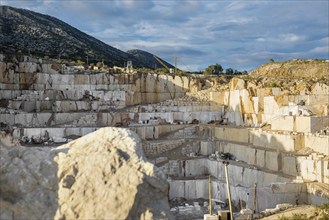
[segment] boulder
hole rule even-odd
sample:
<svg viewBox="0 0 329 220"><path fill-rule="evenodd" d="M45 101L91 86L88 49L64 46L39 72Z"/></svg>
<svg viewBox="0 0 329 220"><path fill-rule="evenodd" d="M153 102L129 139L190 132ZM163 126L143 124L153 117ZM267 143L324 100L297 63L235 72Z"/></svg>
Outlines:
<svg viewBox="0 0 329 220"><path fill-rule="evenodd" d="M147 161L143 153L140 139L134 132L120 128L102 128L81 138L56 148L31 148L19 146L11 146L0 143L1 158L0 169L0 181L1 185L0 198L0 218L14 219L138 219L171 218L168 201L168 185L164 173Z"/></svg>

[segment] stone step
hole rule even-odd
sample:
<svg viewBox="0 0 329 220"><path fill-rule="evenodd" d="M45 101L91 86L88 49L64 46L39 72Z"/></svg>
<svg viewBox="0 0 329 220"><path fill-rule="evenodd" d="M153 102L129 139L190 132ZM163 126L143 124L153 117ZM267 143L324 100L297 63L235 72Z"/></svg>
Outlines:
<svg viewBox="0 0 329 220"><path fill-rule="evenodd" d="M311 194L315 195L319 195L319 194L325 198L327 198L329 202L329 183L323 183L313 182L315 183L310 183L306 184L308 185L308 192Z"/></svg>
<svg viewBox="0 0 329 220"><path fill-rule="evenodd" d="M196 178L210 175L216 178L221 180L225 180L225 176L224 169L223 160L211 160L207 158L198 157L191 159L171 160L165 165L161 168L170 176L174 178ZM278 172L267 169L260 169L255 166L248 165L244 163L238 161L234 161L230 160L229 163L228 170L230 178L230 181L236 185L239 185L247 187L252 187L256 182L259 187L266 186L274 182L290 182L296 178L296 176L288 175L281 172Z"/></svg>
<svg viewBox="0 0 329 220"><path fill-rule="evenodd" d="M265 186L257 185L256 189L257 195L256 199L257 203L257 210L263 210L274 207L278 204L289 203L295 205L297 201L300 204L308 203L309 197L306 188L306 184L302 183L289 183L278 182L274 183L271 183ZM201 199L199 198L208 199L209 197L209 185L207 176L202 178L195 178L185 179L173 178L168 180L170 186L169 189L169 199L181 197L191 200ZM247 186L239 184L235 184L231 179L231 175L229 172L231 185L230 186L232 203L234 207L239 207L239 201L250 208L254 208L254 186ZM219 179L215 177L212 177L211 186L212 198L216 201L227 201L227 188L225 179Z"/></svg>
<svg viewBox="0 0 329 220"><path fill-rule="evenodd" d="M97 115L93 114L89 114L84 116L79 119L73 121L72 124L76 126L82 127L83 126L92 126L96 124L97 124Z"/></svg>
<svg viewBox="0 0 329 220"><path fill-rule="evenodd" d="M15 112L14 114L8 113L0 113L0 122L12 126L14 125L22 127L40 127L52 125L62 125L66 122L69 126L74 120L78 119L87 114L93 114L97 115L97 124L93 126L108 126L120 123L126 126L134 124L137 125L153 125L154 120L161 120L161 124L190 124L196 121L201 124L206 124L212 121L219 121L222 114L221 112L179 112L157 113L135 113L113 112L114 109L124 107L119 105L102 105L102 103L96 102L66 102L66 103L58 101L56 106L58 112L54 113L53 111L33 113ZM23 108L31 108L32 102L30 102ZM112 112L102 112L105 110L109 111L112 110ZM101 112L96 112L100 110L104 110ZM69 115L73 116L68 118ZM51 123L48 121L51 120Z"/></svg>

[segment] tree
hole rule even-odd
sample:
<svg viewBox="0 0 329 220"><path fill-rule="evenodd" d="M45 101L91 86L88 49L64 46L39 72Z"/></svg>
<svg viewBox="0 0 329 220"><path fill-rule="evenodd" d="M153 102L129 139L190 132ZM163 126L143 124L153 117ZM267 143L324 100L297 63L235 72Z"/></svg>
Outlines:
<svg viewBox="0 0 329 220"><path fill-rule="evenodd" d="M102 62L97 62L96 65L99 69L103 67L104 65L104 63Z"/></svg>
<svg viewBox="0 0 329 220"><path fill-rule="evenodd" d="M227 68L226 71L227 76L228 75L232 75L233 73L233 69L231 68Z"/></svg>
<svg viewBox="0 0 329 220"><path fill-rule="evenodd" d="M217 74L217 75L221 73L222 73L223 69L221 65L216 63L215 65L211 65L207 67L204 71L204 74Z"/></svg>
<svg viewBox="0 0 329 220"><path fill-rule="evenodd" d="M84 63L84 62L78 59L78 60L75 61L77 65L83 65Z"/></svg>

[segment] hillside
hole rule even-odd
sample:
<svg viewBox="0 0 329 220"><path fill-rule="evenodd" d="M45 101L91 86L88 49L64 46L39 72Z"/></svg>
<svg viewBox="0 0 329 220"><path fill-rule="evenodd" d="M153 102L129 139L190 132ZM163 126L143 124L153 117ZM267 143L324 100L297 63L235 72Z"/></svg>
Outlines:
<svg viewBox="0 0 329 220"><path fill-rule="evenodd" d="M161 68L163 67L162 64L155 59L153 54L150 53L142 50L135 49L133 50L128 50L127 53L133 56L137 59L144 63L152 68ZM169 68L174 68L174 66L167 62L161 59L160 60Z"/></svg>
<svg viewBox="0 0 329 220"><path fill-rule="evenodd" d="M278 77L287 77L298 78L303 77L320 78L324 77L327 78L329 74L329 62L325 60L301 60L291 60L283 62L272 62L264 64L250 73L251 76L255 76Z"/></svg>
<svg viewBox="0 0 329 220"><path fill-rule="evenodd" d="M129 60L133 61L134 67L141 67L154 68L153 59L148 61L147 57L140 59L106 44L99 40L86 34L62 21L56 18L24 9L20 9L7 6L0 6L0 52L5 53L16 53L20 51L24 53L29 53L39 56L50 56L48 57L76 60L81 60L85 61L88 55L89 62L97 62L102 60L110 66L116 65L121 67L125 62Z"/></svg>

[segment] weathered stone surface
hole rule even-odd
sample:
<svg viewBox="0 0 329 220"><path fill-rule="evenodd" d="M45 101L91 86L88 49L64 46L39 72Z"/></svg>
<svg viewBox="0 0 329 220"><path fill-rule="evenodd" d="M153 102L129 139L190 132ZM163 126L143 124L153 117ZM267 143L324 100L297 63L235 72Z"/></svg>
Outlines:
<svg viewBox="0 0 329 220"><path fill-rule="evenodd" d="M305 147L307 147L315 151L323 154L329 156L329 136L319 136L309 135L305 135Z"/></svg>
<svg viewBox="0 0 329 220"><path fill-rule="evenodd" d="M313 85L312 90L312 94L317 95L328 95L329 93L329 86L325 84L321 83L317 83Z"/></svg>
<svg viewBox="0 0 329 220"><path fill-rule="evenodd" d="M0 217L12 219L125 219L141 219L170 218L167 196L168 190L168 184L163 173L151 164L146 161L138 136L134 133L126 129L112 128L104 128L55 149L45 148L30 148L18 146L14 147L10 139L1 136L0 149L1 153L0 176L1 187L0 202Z"/></svg>
<svg viewBox="0 0 329 220"><path fill-rule="evenodd" d="M327 62L323 60L294 60L292 61L280 62L268 63L261 66L250 73L253 76L261 76L266 74L266 76L279 77L291 77L289 78L298 77L328 77L329 67Z"/></svg>
<svg viewBox="0 0 329 220"><path fill-rule="evenodd" d="M238 90L245 89L245 81L242 79L237 78L233 78L230 83L230 90Z"/></svg>
<svg viewBox="0 0 329 220"><path fill-rule="evenodd" d="M59 195L59 203L66 205L60 207L55 218L63 218L70 219L74 218L97 219L106 219L111 218L115 219L138 218L143 218L147 219L163 217L168 217L168 212L169 208L166 197L168 186L162 173L151 164L146 162L142 150L138 136L134 133L125 129L104 128L61 147L70 149L67 154L59 154L57 161L59 165L59 176L60 180Z"/></svg>
<svg viewBox="0 0 329 220"><path fill-rule="evenodd" d="M18 143L13 142L10 137L2 133L0 136L0 174L0 219L52 219L54 216L58 206L57 197L58 182L57 179L57 166L53 159L56 153L49 148L30 148L18 146Z"/></svg>

